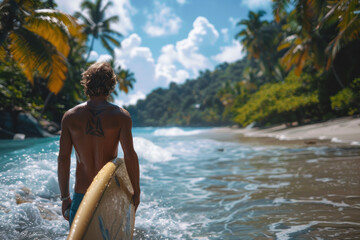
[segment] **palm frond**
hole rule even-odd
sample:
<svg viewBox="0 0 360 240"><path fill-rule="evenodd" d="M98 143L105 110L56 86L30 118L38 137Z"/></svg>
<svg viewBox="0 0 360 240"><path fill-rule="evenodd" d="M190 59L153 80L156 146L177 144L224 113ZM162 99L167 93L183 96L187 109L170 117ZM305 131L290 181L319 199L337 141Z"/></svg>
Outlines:
<svg viewBox="0 0 360 240"><path fill-rule="evenodd" d="M337 22L338 33L332 41L327 45L326 52L328 53L329 57L327 65L327 70L331 65L331 63L335 57L342 47L352 41L359 39L360 35L360 19L358 11L360 10L360 5L358 0L339 0L337 1L329 1L329 5L330 9L323 19L322 22L329 24L330 23Z"/></svg>
<svg viewBox="0 0 360 240"><path fill-rule="evenodd" d="M67 28L71 36L72 36L80 40L80 41L84 41L86 38L83 33L82 30L84 26L79 23L76 18L70 15L57 10L45 9L34 10L34 15L37 16L37 15L45 17L45 16L49 17L53 17L57 19L63 23Z"/></svg>
<svg viewBox="0 0 360 240"><path fill-rule="evenodd" d="M104 17L105 12L101 12L101 10L102 0L96 0L95 4L95 8L93 10L92 15L96 21L96 22L100 22Z"/></svg>
<svg viewBox="0 0 360 240"><path fill-rule="evenodd" d="M0 62L4 62L6 58L7 54L7 52L4 47L5 46L1 46L0 44Z"/></svg>
<svg viewBox="0 0 360 240"><path fill-rule="evenodd" d="M112 16L108 18L103 21L104 24L115 23L117 23L119 21L119 17L117 15L113 15L115 16Z"/></svg>
<svg viewBox="0 0 360 240"><path fill-rule="evenodd" d="M297 61L295 70L295 74L299 77L304 67L306 61L308 60L309 48L306 48L305 50L300 53L298 58Z"/></svg>
<svg viewBox="0 0 360 240"><path fill-rule="evenodd" d="M279 45L277 49L279 51L283 50L284 49L289 48L293 45L294 41L295 40L297 36L295 35L291 35L287 37L279 44Z"/></svg>
<svg viewBox="0 0 360 240"><path fill-rule="evenodd" d="M111 36L107 34L103 34L104 38L108 40L116 46L119 46L117 47L121 46L121 43L117 40Z"/></svg>
<svg viewBox="0 0 360 240"><path fill-rule="evenodd" d="M15 2L19 5L21 5L21 8L25 10L26 11L31 11L33 10L36 3L36 1L34 0L16 0Z"/></svg>
<svg viewBox="0 0 360 240"><path fill-rule="evenodd" d="M106 33L117 35L118 37L122 37L123 35L119 32L116 31L109 28L105 29L103 29L103 32Z"/></svg>
<svg viewBox="0 0 360 240"><path fill-rule="evenodd" d="M26 18L26 24L24 27L40 36L49 42L61 53L66 57L68 56L70 49L68 42L69 37L69 33L66 27L63 23L52 17L34 16Z"/></svg>
<svg viewBox="0 0 360 240"><path fill-rule="evenodd" d="M91 26L96 24L92 21L93 20L82 13L80 12L75 12L74 16L78 19L80 18L81 19L84 21L86 26Z"/></svg>
<svg viewBox="0 0 360 240"><path fill-rule="evenodd" d="M89 0L85 0L81 2L80 8L83 10L87 9L92 10L96 7L95 6L93 2Z"/></svg>
<svg viewBox="0 0 360 240"><path fill-rule="evenodd" d="M32 32L24 28L20 28L9 35L10 42L9 49L10 53L15 61L17 62L27 78L29 82L33 84L33 73L42 65L48 63L50 58L47 54L46 46L44 45L44 41ZM50 70L50 66L44 67L46 72Z"/></svg>
<svg viewBox="0 0 360 240"><path fill-rule="evenodd" d="M57 94L62 88L64 84L64 82L66 78L67 67L65 59L60 55L56 54L53 54L51 58L52 60L52 64L51 68L52 70L49 76L48 83L47 85L49 90L55 94Z"/></svg>
<svg viewBox="0 0 360 240"><path fill-rule="evenodd" d="M108 1L105 5L100 11L103 12L105 12L107 8L113 6L113 2L112 1Z"/></svg>
<svg viewBox="0 0 360 240"><path fill-rule="evenodd" d="M113 48L112 48L105 38L105 37L101 36L100 38L103 46L104 46L106 50L107 49L111 54L111 56L114 52Z"/></svg>
<svg viewBox="0 0 360 240"><path fill-rule="evenodd" d="M17 62L27 78L33 85L33 75L36 73L45 78L49 78L49 90L56 94L60 91L64 80L66 79L65 75L67 68L64 57L57 52L55 47L45 40L26 28L20 28L9 35L11 43L9 47L10 53L15 61Z"/></svg>
<svg viewBox="0 0 360 240"><path fill-rule="evenodd" d="M275 18L276 22L278 22L279 23L282 16L286 14L286 8L287 8L290 1L291 0L273 0L273 4L272 8L273 14Z"/></svg>

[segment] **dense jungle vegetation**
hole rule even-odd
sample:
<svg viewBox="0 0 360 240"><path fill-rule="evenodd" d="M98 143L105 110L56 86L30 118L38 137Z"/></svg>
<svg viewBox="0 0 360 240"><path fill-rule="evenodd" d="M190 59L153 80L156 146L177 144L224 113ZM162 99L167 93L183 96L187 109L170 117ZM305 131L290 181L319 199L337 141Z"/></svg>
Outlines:
<svg viewBox="0 0 360 240"><path fill-rule="evenodd" d="M261 126L278 123L286 123L290 125L294 122L301 124L311 121L320 121L340 116L360 114L360 2L352 0L327 1L285 0L273 0L273 21L262 20L265 11L249 12L248 18L238 22L239 32L235 37L245 46L247 55L246 59L230 64L221 64L213 71L207 70L199 73L199 77L179 85L172 83L169 89L157 89L135 105L127 107L133 117L135 126L161 126L165 125L198 126L223 125L235 123L241 126L246 126L253 122Z"/></svg>
<svg viewBox="0 0 360 240"><path fill-rule="evenodd" d="M239 33L235 36L244 46L247 56L238 62L220 64L213 71L207 70L201 71L196 79L190 79L182 84L171 83L167 89L156 89L135 105L126 107L132 115L135 126L204 126L237 124L244 127L253 122L261 125L284 123L319 121L340 116L360 114L360 4L358 0L319 1L293 0L273 0L273 20L269 21L263 20L265 11L249 12L248 17L238 22ZM100 39L105 48L113 55L113 48L120 45L121 34L110 28L110 23L120 21L116 15L106 18L104 12L111 6L111 2L102 7L101 0L92 1L84 0L81 5L81 9L88 9L91 14L86 16L78 12L73 16L57 10L54 1L4 0L0 4L0 111L16 112L21 111L31 112L35 117L48 119L59 123L64 112L85 99L80 81L81 73L91 64L87 61L93 46L94 39ZM115 67L112 60L118 78L120 91L128 92L135 82L134 74L129 70Z"/></svg>
<svg viewBox="0 0 360 240"><path fill-rule="evenodd" d="M57 10L54 1L50 0L43 1L23 0L5 0L0 3L0 111L15 113L22 111L29 112L38 119L43 118L60 123L63 113L74 106L86 100L80 81L82 72L92 63L87 61L93 47L94 39L99 39L113 57L113 46L120 46L120 40L121 34L111 29L110 23L119 21L119 16L111 16L106 19L104 13L112 4L111 0L102 7L102 0L90 1L84 0L81 5L82 10L88 10L89 16L78 12L73 16ZM119 90L127 93L135 81L133 73L126 69L114 65L114 61L110 61L117 75ZM90 41L90 48L85 44Z"/></svg>

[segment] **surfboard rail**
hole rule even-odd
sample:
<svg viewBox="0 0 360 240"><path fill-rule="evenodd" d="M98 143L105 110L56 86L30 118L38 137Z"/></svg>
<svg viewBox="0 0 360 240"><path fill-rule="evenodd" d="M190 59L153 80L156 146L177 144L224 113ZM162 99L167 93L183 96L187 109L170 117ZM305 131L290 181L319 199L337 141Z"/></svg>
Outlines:
<svg viewBox="0 0 360 240"><path fill-rule="evenodd" d="M125 209L115 206L115 208L123 213L127 211L126 216L121 216L122 219L116 221L116 223L113 222L111 228L114 228L113 224L121 226L114 226L120 228L126 222L127 224L126 229L127 233L132 239L135 221L135 208L133 204L132 197L134 193L125 165L124 159L120 158L117 158L112 161L108 162L98 173L93 180L86 193L75 216L67 239L72 240L83 239L85 234L90 231L94 231L94 229L89 229L94 220L98 223L96 226L101 233L103 239L108 239L109 231L105 226L103 217L97 213L98 208L101 207L100 201L105 201L104 198L109 198L109 191L111 191L113 201L117 204L125 202L125 203L129 204L129 208ZM126 200L122 199L116 199L116 192L122 193L122 195L127 195ZM110 212L111 207L111 203L110 206L104 206L98 211L105 209ZM121 229L118 229L114 235L116 240ZM108 202L112 200L111 199L106 201ZM95 216L96 213L99 216Z"/></svg>

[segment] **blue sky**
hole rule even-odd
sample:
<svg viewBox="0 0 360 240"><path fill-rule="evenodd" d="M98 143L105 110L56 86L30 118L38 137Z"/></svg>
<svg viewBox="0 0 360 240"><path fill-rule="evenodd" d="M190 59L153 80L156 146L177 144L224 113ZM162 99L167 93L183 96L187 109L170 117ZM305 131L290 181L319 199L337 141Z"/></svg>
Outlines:
<svg viewBox="0 0 360 240"><path fill-rule="evenodd" d="M268 12L264 19L271 19L271 0L112 0L114 4L109 10L109 16L116 15L120 16L120 22L111 27L123 34L121 48L115 48L115 62L125 68L129 69L135 74L136 82L134 88L126 96L122 91L114 102L120 105L134 104L139 99L143 98L152 90L159 87L167 87L170 82L182 83L187 79L192 79L196 78L200 70L211 69L223 62L233 62L244 57L245 54L240 43L233 38L240 29L236 24L239 20L247 18L249 9L255 11L262 9ZM80 10L79 6L82 0L56 0L59 9L70 14ZM110 56L97 40L91 55L91 60L106 61ZM107 0L102 0L105 4Z"/></svg>

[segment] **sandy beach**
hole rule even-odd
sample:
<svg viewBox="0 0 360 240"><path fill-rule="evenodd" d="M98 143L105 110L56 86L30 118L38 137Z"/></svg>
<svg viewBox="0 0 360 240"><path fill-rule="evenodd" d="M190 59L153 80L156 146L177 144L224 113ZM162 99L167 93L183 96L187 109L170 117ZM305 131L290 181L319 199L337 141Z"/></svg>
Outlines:
<svg viewBox="0 0 360 240"><path fill-rule="evenodd" d="M331 120L324 122L292 127L288 127L284 124L267 128L243 128L239 129L229 128L217 128L207 135L211 138L215 138L219 140L233 140L240 139L247 141L259 141L274 144L279 144L294 143L311 145L312 144L335 144L360 146L360 118L346 117Z"/></svg>

